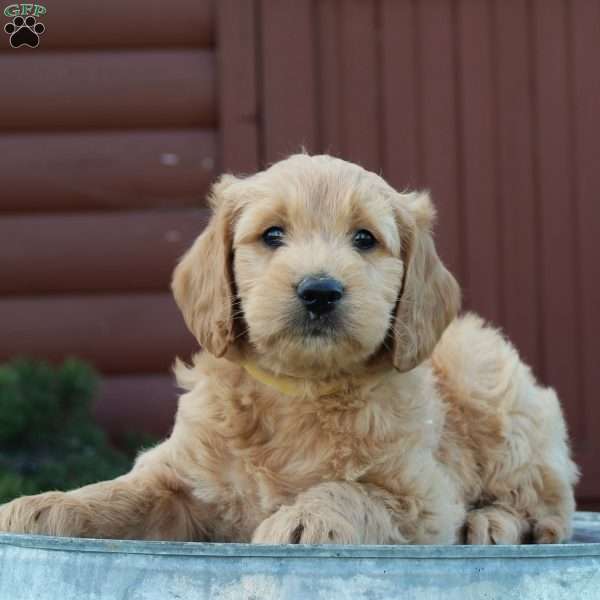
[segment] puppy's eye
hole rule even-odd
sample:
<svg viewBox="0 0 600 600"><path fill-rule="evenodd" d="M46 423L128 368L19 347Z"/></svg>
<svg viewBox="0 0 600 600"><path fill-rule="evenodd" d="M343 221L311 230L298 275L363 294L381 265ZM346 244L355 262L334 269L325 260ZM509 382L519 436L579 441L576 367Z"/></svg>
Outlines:
<svg viewBox="0 0 600 600"><path fill-rule="evenodd" d="M368 250L373 248L377 243L376 239L371 232L365 229L357 230L352 239L353 246L359 250Z"/></svg>
<svg viewBox="0 0 600 600"><path fill-rule="evenodd" d="M274 226L276 227L271 227L264 231L262 235L262 238L265 244L270 247L275 248L282 246L284 242L284 232L283 228Z"/></svg>

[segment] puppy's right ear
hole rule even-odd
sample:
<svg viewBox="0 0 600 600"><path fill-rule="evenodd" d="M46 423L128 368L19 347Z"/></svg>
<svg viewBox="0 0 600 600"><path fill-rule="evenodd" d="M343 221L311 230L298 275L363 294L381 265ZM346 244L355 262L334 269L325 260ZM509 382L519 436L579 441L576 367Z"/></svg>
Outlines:
<svg viewBox="0 0 600 600"><path fill-rule="evenodd" d="M209 199L213 214L206 228L183 257L175 269L172 281L172 288L175 300L184 317L185 322L202 347L217 357L223 356L234 338L233 310L234 294L234 286L232 262L232 225L233 211L232 202L226 198L224 192L237 178L226 175L214 184Z"/></svg>

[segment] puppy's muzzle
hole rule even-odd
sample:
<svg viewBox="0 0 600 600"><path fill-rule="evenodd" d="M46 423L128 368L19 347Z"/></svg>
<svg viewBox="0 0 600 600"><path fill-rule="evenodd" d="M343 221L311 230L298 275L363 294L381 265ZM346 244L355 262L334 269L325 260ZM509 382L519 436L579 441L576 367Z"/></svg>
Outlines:
<svg viewBox="0 0 600 600"><path fill-rule="evenodd" d="M344 287L339 281L331 277L323 276L317 277L306 277L297 285L297 295L309 313L318 317L332 312L343 296L344 292Z"/></svg>

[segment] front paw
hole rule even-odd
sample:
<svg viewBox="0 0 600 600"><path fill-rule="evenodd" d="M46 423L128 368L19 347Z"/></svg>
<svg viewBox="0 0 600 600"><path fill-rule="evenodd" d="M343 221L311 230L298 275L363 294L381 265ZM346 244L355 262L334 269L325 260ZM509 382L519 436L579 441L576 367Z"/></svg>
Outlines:
<svg viewBox="0 0 600 600"><path fill-rule="evenodd" d="M71 500L67 500L65 492L50 492L37 495L18 498L0 507L0 532L55 535L71 535L74 530L81 528L81 515L78 509L78 503Z"/></svg>
<svg viewBox="0 0 600 600"><path fill-rule="evenodd" d="M326 510L319 514L294 506L284 506L271 516L266 519L258 526L253 535L252 543L277 544L357 544L361 543L360 535L353 525L345 518L341 514Z"/></svg>
<svg viewBox="0 0 600 600"><path fill-rule="evenodd" d="M501 508L492 506L470 510L467 514L463 531L464 543L470 545L488 545L517 544L521 542L523 536L525 521Z"/></svg>

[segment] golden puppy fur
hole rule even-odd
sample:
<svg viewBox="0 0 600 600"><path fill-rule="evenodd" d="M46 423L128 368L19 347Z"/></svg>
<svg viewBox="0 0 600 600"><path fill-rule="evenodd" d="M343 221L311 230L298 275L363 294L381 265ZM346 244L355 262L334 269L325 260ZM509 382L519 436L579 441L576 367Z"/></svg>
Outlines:
<svg viewBox="0 0 600 600"><path fill-rule="evenodd" d="M458 286L437 256L430 231L435 214L427 194L398 194L379 177L355 165L327 156L296 155L244 180L225 175L212 192L213 219L176 268L172 289L188 325L204 348L190 366L176 365L177 380L184 389L171 438L140 456L129 475L66 493L55 492L18 499L0 508L0 530L74 536L279 543L480 543L557 542L569 537L577 469L571 461L563 417L554 390L540 387L508 341L473 314L457 318L460 302ZM343 283L344 294L332 318L309 323L295 288L304 277L325 274ZM378 241L372 249L357 249L353 236L357 230L369 230ZM271 227L282 227L283 243L276 248L266 244L262 234Z"/></svg>

